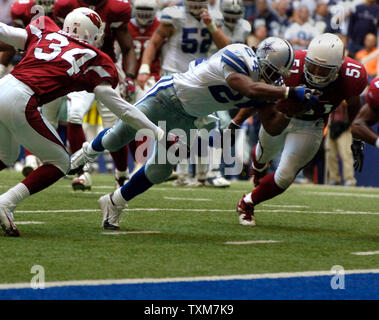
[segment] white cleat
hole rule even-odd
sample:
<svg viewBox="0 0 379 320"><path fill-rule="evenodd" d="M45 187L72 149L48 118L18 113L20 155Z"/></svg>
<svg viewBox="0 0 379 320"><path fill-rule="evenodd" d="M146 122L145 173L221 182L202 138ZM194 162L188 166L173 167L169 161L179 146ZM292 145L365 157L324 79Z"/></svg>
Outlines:
<svg viewBox="0 0 379 320"><path fill-rule="evenodd" d="M84 173L72 180L72 187L74 191L80 190L83 191L87 190L91 190L92 183L90 174L87 172L82 172Z"/></svg>
<svg viewBox="0 0 379 320"><path fill-rule="evenodd" d="M71 156L70 163L70 171L67 173L71 175L78 173L83 168L86 163L91 163L95 161L97 157L100 153L89 153L89 149L90 143L86 141L86 142L83 143L82 148L77 151Z"/></svg>
<svg viewBox="0 0 379 320"><path fill-rule="evenodd" d="M2 228L7 236L18 237L20 236L20 233L15 224L13 221L13 213L11 209L5 206L0 206L0 224Z"/></svg>
<svg viewBox="0 0 379 320"><path fill-rule="evenodd" d="M25 157L25 164L22 170L22 174L26 177L34 170L37 168L38 168L38 160L36 156L34 155L29 155Z"/></svg>
<svg viewBox="0 0 379 320"><path fill-rule="evenodd" d="M117 206L113 204L111 200L111 195L113 194L108 194L103 196L98 200L98 201L101 211L102 209L103 215L103 219L102 226L104 229L113 230L118 230L120 229L119 224L119 218L122 212L122 210L128 205L122 206Z"/></svg>
<svg viewBox="0 0 379 320"><path fill-rule="evenodd" d="M256 226L256 221L254 215L254 205L251 203L247 203L244 201L245 193L239 201L237 205L236 212L237 210L239 220L239 224L245 226Z"/></svg>
<svg viewBox="0 0 379 320"><path fill-rule="evenodd" d="M221 188L225 188L230 187L231 183L231 182L226 179L219 173L219 174L212 177L210 177L203 179L198 178L198 181L204 186L208 187Z"/></svg>

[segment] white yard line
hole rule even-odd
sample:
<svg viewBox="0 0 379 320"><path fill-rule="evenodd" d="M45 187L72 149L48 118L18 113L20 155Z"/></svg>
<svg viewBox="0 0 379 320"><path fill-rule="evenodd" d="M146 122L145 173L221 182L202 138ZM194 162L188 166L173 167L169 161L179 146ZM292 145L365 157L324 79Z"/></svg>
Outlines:
<svg viewBox="0 0 379 320"><path fill-rule="evenodd" d="M354 193L334 192L327 192L309 191L302 191L301 194L308 195L312 194L315 195L327 196L331 196L352 197L371 198L379 198L379 194L375 194L359 193Z"/></svg>
<svg viewBox="0 0 379 320"><path fill-rule="evenodd" d="M212 201L212 199L202 198L191 198L175 197L165 197L167 196L163 197L164 199L171 200L177 200L182 201L180 200L187 201Z"/></svg>
<svg viewBox="0 0 379 320"><path fill-rule="evenodd" d="M273 243L277 243L282 241L272 240L252 240L250 241L228 241L223 244L234 245L239 245L256 244L260 244Z"/></svg>
<svg viewBox="0 0 379 320"><path fill-rule="evenodd" d="M309 206L301 205L283 205L267 204L263 204L261 205L267 207L271 207L288 208L309 208Z"/></svg>
<svg viewBox="0 0 379 320"><path fill-rule="evenodd" d="M290 213L315 214L324 214L347 215L379 215L379 212L355 211L316 211L300 210L278 209L269 210L267 209L256 209L255 212L258 213L264 212L267 213L283 213L281 212ZM128 208L123 210L127 212L140 211L160 211L183 212L235 212L235 209L203 209L205 208L198 209L190 208L192 209L180 208ZM16 214L25 213L68 213L95 212L99 212L99 209L71 209L69 210L22 210L16 211Z"/></svg>
<svg viewBox="0 0 379 320"><path fill-rule="evenodd" d="M158 234L162 232L158 231L112 231L110 232L101 232L101 234L106 235L117 235L134 234Z"/></svg>
<svg viewBox="0 0 379 320"><path fill-rule="evenodd" d="M323 271L316 271L294 272L271 273L255 274L235 275L205 276L173 278L153 278L131 279L119 279L97 280L81 280L65 281L45 282L45 288L72 286L89 286L102 285L125 284L161 283L185 282L206 281L244 280L261 279L276 279L285 278L304 277L327 276L333 276L336 274L330 270ZM29 283L5 283L0 285L0 290L15 289L23 289L21 288L31 289L31 284ZM379 269L356 269L354 270L344 270L344 274L379 274Z"/></svg>
<svg viewBox="0 0 379 320"><path fill-rule="evenodd" d="M350 254L357 255L362 255L360 256L367 255L378 255L379 253L379 251L368 251L364 252L353 252Z"/></svg>
<svg viewBox="0 0 379 320"><path fill-rule="evenodd" d="M33 221L17 221L17 225L22 225L37 224L45 224L45 222Z"/></svg>

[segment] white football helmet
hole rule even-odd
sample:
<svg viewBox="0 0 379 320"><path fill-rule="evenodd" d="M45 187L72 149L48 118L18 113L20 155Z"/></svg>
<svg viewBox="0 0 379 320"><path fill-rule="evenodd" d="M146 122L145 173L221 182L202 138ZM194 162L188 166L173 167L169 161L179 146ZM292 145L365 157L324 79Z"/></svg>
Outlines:
<svg viewBox="0 0 379 320"><path fill-rule="evenodd" d="M86 42L96 47L101 47L103 39L103 30L104 26L100 17L96 12L86 7L82 7L72 10L66 17L64 21L63 30L71 36L75 38Z"/></svg>
<svg viewBox="0 0 379 320"><path fill-rule="evenodd" d="M42 6L44 11L43 15L48 15L52 13L53 12L53 8L54 6L55 0L35 0L35 4L38 5Z"/></svg>
<svg viewBox="0 0 379 320"><path fill-rule="evenodd" d="M316 37L310 42L305 59L304 70L306 81L312 86L319 88L325 87L337 79L340 68L344 60L344 45L341 39L336 35L329 33L325 33Z"/></svg>
<svg viewBox="0 0 379 320"><path fill-rule="evenodd" d="M239 19L243 17L245 8L242 0L222 0L221 5L221 11L223 15L225 25L232 29L233 29L236 23Z"/></svg>
<svg viewBox="0 0 379 320"><path fill-rule="evenodd" d="M280 76L285 78L290 76L290 70L294 62L294 52L292 47L290 43L286 40L280 38L274 37L269 37L261 42L256 50L256 55L258 59L260 71L260 76L266 83L270 84L274 83L280 79Z"/></svg>
<svg viewBox="0 0 379 320"><path fill-rule="evenodd" d="M183 2L187 11L193 15L197 17L200 15L202 9L207 9L208 7L208 0L183 0Z"/></svg>
<svg viewBox="0 0 379 320"><path fill-rule="evenodd" d="M157 4L155 0L135 0L133 4L133 12L135 17L138 24L142 26L147 26L153 23L157 10Z"/></svg>

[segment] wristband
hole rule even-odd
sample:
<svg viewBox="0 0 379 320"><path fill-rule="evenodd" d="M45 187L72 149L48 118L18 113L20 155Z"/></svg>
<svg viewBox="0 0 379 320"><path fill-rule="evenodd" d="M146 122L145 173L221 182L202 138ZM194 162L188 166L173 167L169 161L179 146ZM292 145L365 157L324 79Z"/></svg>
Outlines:
<svg viewBox="0 0 379 320"><path fill-rule="evenodd" d="M140 66L139 73L140 74L150 74L150 66L147 64L143 64Z"/></svg>
<svg viewBox="0 0 379 320"><path fill-rule="evenodd" d="M135 75L128 73L126 74L126 78L130 78L134 80L136 78Z"/></svg>
<svg viewBox="0 0 379 320"><path fill-rule="evenodd" d="M378 149L379 147L379 137L378 137L375 143L375 145Z"/></svg>
<svg viewBox="0 0 379 320"><path fill-rule="evenodd" d="M212 33L213 33L217 31L218 29L214 22L212 22L208 24L207 27L211 34Z"/></svg>

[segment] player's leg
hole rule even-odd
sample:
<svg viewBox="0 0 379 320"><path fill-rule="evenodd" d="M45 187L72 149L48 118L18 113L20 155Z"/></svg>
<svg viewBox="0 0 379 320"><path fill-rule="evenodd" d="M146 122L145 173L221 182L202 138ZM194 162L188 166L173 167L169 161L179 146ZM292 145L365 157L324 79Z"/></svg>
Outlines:
<svg viewBox="0 0 379 320"><path fill-rule="evenodd" d="M85 133L84 133L82 125L85 115L88 111L94 101L94 94L83 91L78 92L73 92L67 95L67 110L68 114L67 119L68 123L67 128L67 137L70 148L71 154L73 154L81 148L86 139ZM83 171L79 172L76 178L74 178L72 182L72 186L74 190L90 190L92 184L90 175L88 171L88 167L85 166Z"/></svg>
<svg viewBox="0 0 379 320"><path fill-rule="evenodd" d="M258 143L253 147L252 154L252 164L250 170L250 175L252 178L254 186L257 187L262 179L267 173L271 162L278 153L282 150L287 132L285 129L280 135L274 136L269 135L266 131L262 125L259 131Z"/></svg>
<svg viewBox="0 0 379 320"><path fill-rule="evenodd" d="M330 134L328 134L326 138L326 151L327 155L326 160L327 158L328 178L328 183L331 185L337 185L341 183L341 178L339 172L338 157L338 153L337 142L335 139L331 139Z"/></svg>
<svg viewBox="0 0 379 320"><path fill-rule="evenodd" d="M292 183L298 172L310 162L316 154L322 141L323 135L323 123L316 124L312 122L308 122L294 119L286 136L282 153L278 168L275 172L268 175L263 178L258 186L252 192L247 195L242 197L237 206L237 210L239 213L240 224L247 225L255 225L253 213L254 206L262 202L270 199L284 192Z"/></svg>
<svg viewBox="0 0 379 320"><path fill-rule="evenodd" d="M58 120L59 110L62 104L62 98L60 97L50 102L43 106L42 105L41 111L44 116L49 123L56 129L58 128ZM32 153L28 149L24 149L25 155L25 162L24 166L22 170L22 174L26 177L35 169L41 164L40 160Z"/></svg>
<svg viewBox="0 0 379 320"><path fill-rule="evenodd" d="M342 168L344 183L345 186L356 186L356 180L354 174L353 157L351 149L352 140L352 136L351 129L349 128L341 134L341 136L337 140L338 148L341 159L342 164Z"/></svg>

